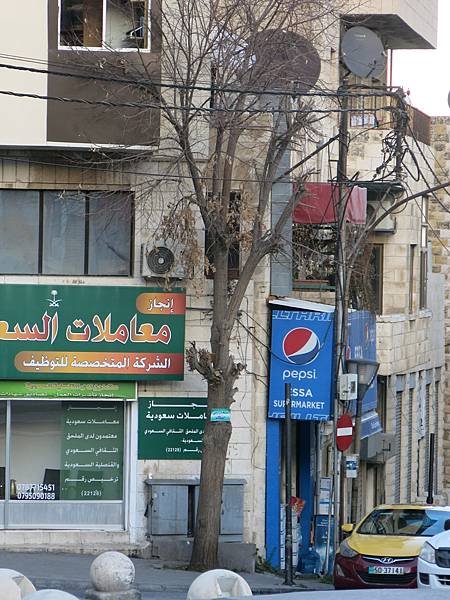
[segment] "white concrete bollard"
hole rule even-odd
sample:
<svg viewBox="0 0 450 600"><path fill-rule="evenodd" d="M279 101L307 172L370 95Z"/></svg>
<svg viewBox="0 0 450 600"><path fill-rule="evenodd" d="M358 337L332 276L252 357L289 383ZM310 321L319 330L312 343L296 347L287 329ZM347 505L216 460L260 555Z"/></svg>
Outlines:
<svg viewBox="0 0 450 600"><path fill-rule="evenodd" d="M132 587L135 579L135 568L133 563L130 558L120 552L112 551L108 551L99 555L93 562L91 566L90 573L93 589L87 590L86 594L86 598L96 600L139 600L141 596L140 592L136 589Z"/></svg>
<svg viewBox="0 0 450 600"><path fill-rule="evenodd" d="M42 589L44 590L35 591L29 595L25 596L25 600L79 600L78 598L66 592L60 590L52 589Z"/></svg>
<svg viewBox="0 0 450 600"><path fill-rule="evenodd" d="M187 600L210 600L219 598L252 596L252 592L248 584L243 577L231 571L223 569L214 569L206 572L197 577L192 583L187 594Z"/></svg>
<svg viewBox="0 0 450 600"><path fill-rule="evenodd" d="M5 574L0 575L0 596L2 600L21 600L22 598L21 591L16 582L9 576Z"/></svg>
<svg viewBox="0 0 450 600"><path fill-rule="evenodd" d="M20 599L24 599L28 595L36 591L36 589L30 580L23 574L12 569L0 568L0 577L6 576L11 578L15 582L19 589L21 593Z"/></svg>

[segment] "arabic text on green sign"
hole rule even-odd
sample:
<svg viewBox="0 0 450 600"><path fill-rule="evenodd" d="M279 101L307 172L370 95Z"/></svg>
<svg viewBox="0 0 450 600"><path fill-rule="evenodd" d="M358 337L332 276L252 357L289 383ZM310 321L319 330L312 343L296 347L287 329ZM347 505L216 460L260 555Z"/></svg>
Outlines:
<svg viewBox="0 0 450 600"><path fill-rule="evenodd" d="M207 398L148 398L140 397L139 402L138 439L138 459L162 459L193 460L201 458L203 434L207 413Z"/></svg>
<svg viewBox="0 0 450 600"><path fill-rule="evenodd" d="M72 402L68 401L63 403L62 420L62 446L60 484L60 500L91 500L95 501L112 500L121 500L123 495L123 402Z"/></svg>
<svg viewBox="0 0 450 600"><path fill-rule="evenodd" d="M150 380L183 379L184 364L185 293L182 289L143 288L127 286L81 286L11 285L2 285L2 304L0 310L0 343L2 354L0 365L0 379L51 380Z"/></svg>
<svg viewBox="0 0 450 600"><path fill-rule="evenodd" d="M96 383L86 382L60 382L26 381L0 381L0 398L102 398L131 399L135 399L135 382L100 382Z"/></svg>

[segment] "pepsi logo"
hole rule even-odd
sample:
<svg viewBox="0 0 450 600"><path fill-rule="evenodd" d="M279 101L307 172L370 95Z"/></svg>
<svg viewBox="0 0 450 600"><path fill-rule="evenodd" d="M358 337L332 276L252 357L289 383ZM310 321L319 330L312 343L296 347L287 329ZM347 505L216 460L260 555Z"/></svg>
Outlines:
<svg viewBox="0 0 450 600"><path fill-rule="evenodd" d="M284 354L289 361L297 365L305 365L313 361L320 351L320 341L316 333L309 329L301 327L289 331L284 338L282 343L282 347Z"/></svg>

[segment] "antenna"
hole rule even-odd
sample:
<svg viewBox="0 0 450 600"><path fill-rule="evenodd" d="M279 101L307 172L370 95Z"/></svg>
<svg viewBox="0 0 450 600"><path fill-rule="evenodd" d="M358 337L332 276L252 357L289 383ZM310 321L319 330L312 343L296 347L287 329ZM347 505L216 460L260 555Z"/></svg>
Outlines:
<svg viewBox="0 0 450 600"><path fill-rule="evenodd" d="M294 32L273 29L257 32L254 38L255 58L251 78L258 85L290 89L294 81L296 93L304 93L310 90L316 83L319 77L321 69L321 61L316 49L306 38Z"/></svg>
<svg viewBox="0 0 450 600"><path fill-rule="evenodd" d="M352 73L360 77L365 78L373 77L378 78L381 73L385 70L386 64L386 53L380 38L372 30L358 25L347 30L344 35L341 42L341 54L343 62Z"/></svg>

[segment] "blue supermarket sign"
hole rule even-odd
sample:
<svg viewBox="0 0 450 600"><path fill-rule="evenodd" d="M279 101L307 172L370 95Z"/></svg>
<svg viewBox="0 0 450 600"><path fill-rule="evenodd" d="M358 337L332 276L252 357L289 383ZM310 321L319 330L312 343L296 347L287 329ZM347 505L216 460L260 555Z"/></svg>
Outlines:
<svg viewBox="0 0 450 600"><path fill-rule="evenodd" d="M268 416L272 418L285 418L284 404L285 384L291 383L291 402L292 418L303 420L330 420L332 391L333 323L333 313L301 310L289 310L273 309L272 320L269 401Z"/></svg>

